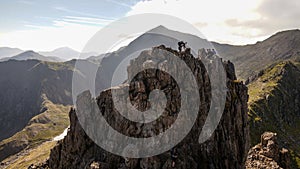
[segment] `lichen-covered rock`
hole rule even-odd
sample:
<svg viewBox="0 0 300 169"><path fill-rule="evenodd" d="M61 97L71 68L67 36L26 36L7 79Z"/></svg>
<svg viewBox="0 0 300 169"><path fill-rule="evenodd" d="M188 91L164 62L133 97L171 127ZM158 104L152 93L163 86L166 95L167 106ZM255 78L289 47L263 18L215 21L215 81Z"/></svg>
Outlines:
<svg viewBox="0 0 300 169"><path fill-rule="evenodd" d="M249 142L249 132L247 124L247 87L241 83L236 83L234 78L235 76L233 64L223 63L227 74L227 88L228 88L224 112L220 122L217 128L209 139L203 144L198 144L198 138L210 108L211 88L209 77L203 64L199 58L192 57L190 50L180 53L164 46L160 46L148 51L142 52L139 57L130 62L128 69L129 76L131 76L131 72L141 66L146 67L152 64L163 67L167 60L149 60L152 55L159 54L163 56L164 52L170 52L184 61L192 71L196 79L198 84L201 103L199 108L198 117L192 129L186 137L175 147L178 152L178 156L175 160L175 166L171 158L170 151L148 158L136 159L124 158L105 151L94 143L86 134L79 123L74 108L70 112L70 117L71 125L67 135L64 139L59 142L57 146L52 149L48 164L50 168L55 169L76 168L80 169L103 164L110 168L132 169L137 168L147 169L150 168L164 169L173 168L191 169L195 168L234 169L244 168L244 165L248 150ZM148 137L159 133L169 128L175 120L180 107L181 96L177 85L173 78L163 71L151 70L147 70L136 76L127 84L103 91L97 98L97 105L107 122L117 131L133 137ZM157 89L163 90L168 100L165 110L159 119L146 125L141 125L128 120L123 117L116 111L112 99L111 90L118 90L129 85L129 98L132 104L139 109L147 109L149 105L148 99L150 91ZM89 92L85 92L80 95L78 99L86 103L90 102L91 96ZM210 67L221 66L212 61ZM180 75L180 69L175 66L173 67ZM181 78L187 78L182 73ZM125 99L120 96L120 100Z"/></svg>

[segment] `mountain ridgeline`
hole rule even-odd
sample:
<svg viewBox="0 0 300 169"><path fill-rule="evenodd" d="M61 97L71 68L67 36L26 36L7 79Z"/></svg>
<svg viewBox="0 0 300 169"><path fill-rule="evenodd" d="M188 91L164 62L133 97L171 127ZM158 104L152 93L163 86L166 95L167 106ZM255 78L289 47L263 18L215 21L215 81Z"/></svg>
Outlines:
<svg viewBox="0 0 300 169"><path fill-rule="evenodd" d="M250 97L249 102L249 116L251 139L252 144L256 144L260 140L260 135L265 131L270 131L278 133L278 142L281 146L289 149L295 163L298 163L298 167L300 167L300 148L299 144L300 140L300 86L300 62L283 61L273 65L263 71L250 82L249 86L249 93Z"/></svg>
<svg viewBox="0 0 300 169"><path fill-rule="evenodd" d="M291 30L279 32L269 38L265 40L252 45L238 46L229 45L216 43L212 43L217 50L220 55L226 59L230 60L236 65L237 75L240 78L246 80L250 77L257 74L260 71L277 62L287 60L300 60L300 30Z"/></svg>
<svg viewBox="0 0 300 169"><path fill-rule="evenodd" d="M197 119L190 133L174 148L178 150L178 157L176 160L176 168L243 168L248 150L249 146L249 132L247 124L247 87L239 82L235 82L235 77L233 64L229 62L216 62L208 60L211 67L215 68L223 64L226 69L228 76L226 82L228 89L226 100L225 109L220 123L211 137L203 144L198 144L198 138L206 118L209 110L211 97L210 93L211 87L207 73L203 64L199 58L196 58L187 51L182 53L163 46L159 46L147 51L143 51L138 58L132 61L128 69L128 73L133 72L148 63L156 64L159 68L167 61L165 57L170 52L184 61L190 68L197 80L201 103ZM132 137L149 137L160 133L162 129L165 130L172 126L177 117L176 112L180 111L180 94L175 82L169 76L157 70L144 70L142 74L137 76L128 84L124 84L120 86L105 90L96 99L97 104L96 109L99 109L107 121L113 128L119 132ZM67 135L51 152L50 158L48 162L49 167L58 169L67 168L88 168L96 164L102 168L172 168L172 163L169 151L159 155L147 158L136 159L124 158L110 153L97 146L86 134L80 125L90 125L88 124L80 124L76 114L91 116L92 119L98 119L98 116L93 116L93 100L90 93L86 91L79 95L77 101L77 109L70 110L70 129ZM150 108L147 99L151 90L156 89L163 90L168 100L165 110L159 118L152 122L141 125L120 117L113 105L111 90L119 90L127 85L130 87L129 100L136 106L140 108ZM173 69L180 75L181 69L174 65ZM107 141L114 136L107 133ZM189 81L182 73L180 77ZM155 55L159 56L159 60L153 59ZM187 102L192 102L193 98L188 98ZM129 98L118 98L121 101ZM101 128L101 132L108 132ZM189 90L187 88L179 90ZM79 109L79 107L84 107L84 109ZM128 150L131 151L140 151L138 150Z"/></svg>

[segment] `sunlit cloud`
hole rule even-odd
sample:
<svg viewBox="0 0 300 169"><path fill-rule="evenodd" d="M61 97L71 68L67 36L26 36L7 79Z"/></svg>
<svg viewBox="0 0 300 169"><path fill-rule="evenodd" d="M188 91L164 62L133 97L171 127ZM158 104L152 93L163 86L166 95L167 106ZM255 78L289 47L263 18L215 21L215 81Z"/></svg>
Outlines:
<svg viewBox="0 0 300 169"><path fill-rule="evenodd" d="M241 0L228 0L224 1L214 0L175 0L154 0L150 1L142 1L133 6L131 11L126 14L131 15L145 13L160 13L174 16L187 21L199 29L207 39L223 43L238 44L238 45L252 43L266 38L266 34L261 30L255 27L245 26L237 26L228 23L232 22L241 23L258 21L264 16L257 10L262 4L264 0L253 0L249 1ZM275 32L269 32L269 35Z"/></svg>
<svg viewBox="0 0 300 169"><path fill-rule="evenodd" d="M75 49L81 51L87 42L101 27L101 23L91 18L86 20L92 23L99 23L99 25L94 25L82 24L83 20L81 23L70 22L65 20L61 20L53 21L53 26L48 26L32 25L28 24L27 27L31 27L33 29L13 31L3 34L1 34L0 39L0 46L4 46L17 47L25 50L29 50L33 48L38 51L47 51L52 50L59 47L67 46ZM108 21L105 21L106 24Z"/></svg>
<svg viewBox="0 0 300 169"><path fill-rule="evenodd" d="M33 17L25 16L21 19L15 21L4 16L11 24L1 24L4 32L0 32L0 46L18 47L23 49L44 50L51 50L59 47L66 46L73 48L77 50L82 50L86 42L100 29L123 16L146 13L160 13L174 16L187 21L199 29L208 40L225 43L240 45L252 43L263 40L269 36L281 30L300 28L299 12L300 5L299 0L291 0L287 1L277 0L228 0L224 1L216 0L145 0L137 2L134 0L129 1L125 0L106 0L101 2L96 1L90 7L82 8L79 6L69 6L65 3L51 4L43 15L32 13ZM23 4L22 6L28 7L27 11L35 11L30 9L35 9L38 4L28 0L17 0L16 2ZM96 12L97 5L107 3L102 6L106 12ZM125 40L121 45L125 45L131 40ZM52 15L53 11L59 13L59 15ZM111 11L105 6L114 7ZM124 9L121 13L119 9Z"/></svg>

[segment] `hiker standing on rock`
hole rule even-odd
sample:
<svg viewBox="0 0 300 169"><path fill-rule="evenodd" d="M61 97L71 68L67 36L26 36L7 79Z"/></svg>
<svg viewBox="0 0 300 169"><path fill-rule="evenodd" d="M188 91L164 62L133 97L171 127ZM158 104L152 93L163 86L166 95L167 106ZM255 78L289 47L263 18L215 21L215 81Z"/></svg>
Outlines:
<svg viewBox="0 0 300 169"><path fill-rule="evenodd" d="M187 42L179 41L178 44L178 48L179 52L181 52L185 51Z"/></svg>

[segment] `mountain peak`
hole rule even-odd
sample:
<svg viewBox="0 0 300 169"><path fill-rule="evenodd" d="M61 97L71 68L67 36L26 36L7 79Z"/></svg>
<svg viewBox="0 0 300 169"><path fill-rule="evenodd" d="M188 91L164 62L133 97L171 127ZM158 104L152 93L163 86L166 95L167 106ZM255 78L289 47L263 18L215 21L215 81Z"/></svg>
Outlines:
<svg viewBox="0 0 300 169"><path fill-rule="evenodd" d="M146 32L147 33L161 33L172 32L172 30L171 30L166 27L162 25L160 25Z"/></svg>
<svg viewBox="0 0 300 169"><path fill-rule="evenodd" d="M168 30L168 28L164 27L166 26L160 25L156 27L151 30Z"/></svg>
<svg viewBox="0 0 300 169"><path fill-rule="evenodd" d="M77 51L69 47L64 46L66 47L61 47L54 50L52 51L55 52L64 51L68 51L77 52Z"/></svg>
<svg viewBox="0 0 300 169"><path fill-rule="evenodd" d="M25 60L34 59L44 61L60 61L60 59L55 57L47 57L40 54L32 50L27 50L29 51L26 51L10 58L7 59L21 60Z"/></svg>
<svg viewBox="0 0 300 169"><path fill-rule="evenodd" d="M26 51L21 53L15 56L15 57L20 56L29 55L33 56L31 55L41 55L37 53L32 50L28 50Z"/></svg>

